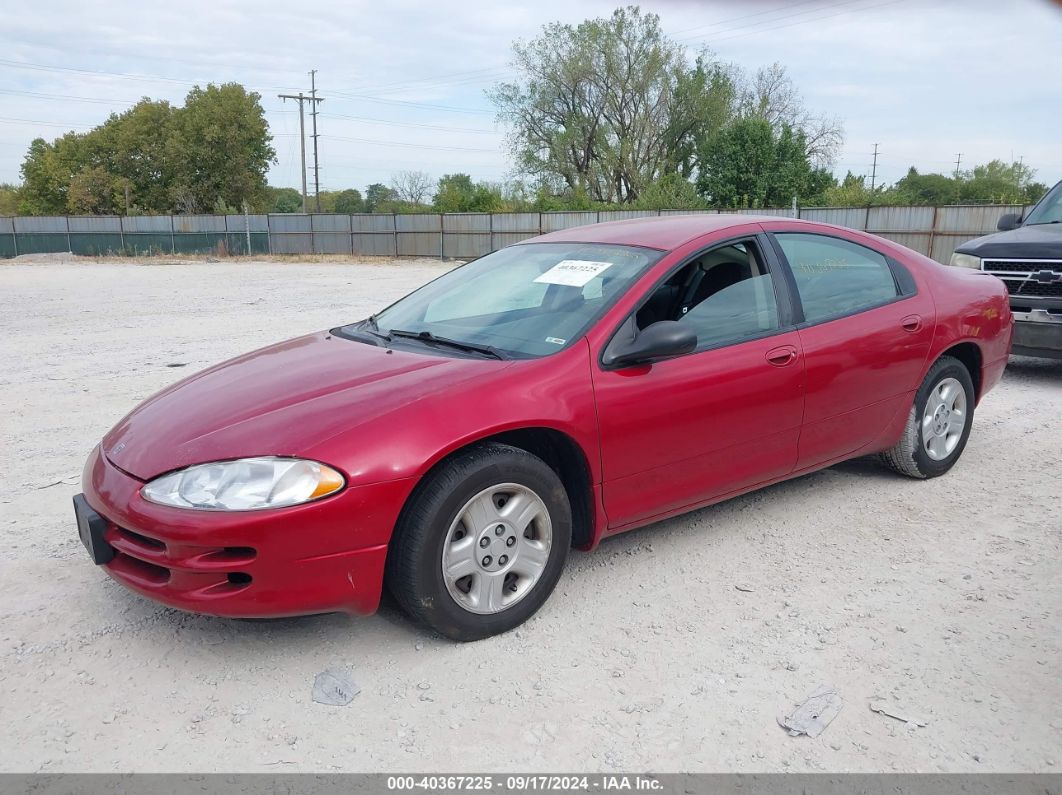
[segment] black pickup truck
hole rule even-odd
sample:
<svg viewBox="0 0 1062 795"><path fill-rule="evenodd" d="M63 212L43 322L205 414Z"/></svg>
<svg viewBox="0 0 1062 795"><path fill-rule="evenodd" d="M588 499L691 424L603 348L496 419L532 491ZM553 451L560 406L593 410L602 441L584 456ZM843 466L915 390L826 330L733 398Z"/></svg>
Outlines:
<svg viewBox="0 0 1062 795"><path fill-rule="evenodd" d="M994 274L1005 282L1010 295L1010 305L1014 319L1013 354L1062 359L1062 181L1053 187L1025 216L1010 214L1001 217L997 226L999 232L968 241L957 248L951 259L950 265L977 269Z"/></svg>

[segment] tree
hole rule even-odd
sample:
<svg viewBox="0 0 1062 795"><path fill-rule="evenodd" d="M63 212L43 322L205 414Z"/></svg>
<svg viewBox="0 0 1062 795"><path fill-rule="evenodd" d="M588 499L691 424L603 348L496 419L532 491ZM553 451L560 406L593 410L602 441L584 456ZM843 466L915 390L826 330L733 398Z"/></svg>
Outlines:
<svg viewBox="0 0 1062 795"><path fill-rule="evenodd" d="M690 76L684 47L663 34L656 14L643 14L634 6L616 10L609 19L590 19L577 26L555 23L546 25L538 39L513 44L514 66L522 74L519 82L499 83L488 93L502 120L510 125L510 145L522 171L546 181L559 180L568 191L587 193L593 201L632 202L644 187L687 161L693 148L689 140L695 126L717 124L718 109L728 107L731 90L722 72L713 68L705 55L697 62L702 74Z"/></svg>
<svg viewBox="0 0 1062 795"><path fill-rule="evenodd" d="M368 186L365 193L365 211L370 213L377 212L385 212L384 206L397 201L397 196L394 190L385 185L379 183L375 183Z"/></svg>
<svg viewBox="0 0 1062 795"><path fill-rule="evenodd" d="M959 184L955 178L939 174L920 174L916 168L912 166L904 177L897 181L894 187L895 192L900 203L916 205L941 205L955 203L959 197Z"/></svg>
<svg viewBox="0 0 1062 795"><path fill-rule="evenodd" d="M434 207L439 212L493 212L498 210L503 203L501 192L497 189L483 183L474 183L468 174L459 173L445 175L439 179L434 201Z"/></svg>
<svg viewBox="0 0 1062 795"><path fill-rule="evenodd" d="M1000 160L993 160L988 163L976 166L970 171L962 175L963 179L959 187L959 200L964 203L991 203L1012 204L1035 203L1046 191L1048 187L1040 183L1033 182L1034 170L1020 162L1006 163Z"/></svg>
<svg viewBox="0 0 1062 795"><path fill-rule="evenodd" d="M430 196L432 187L432 179L428 174L422 171L401 171L393 176L391 186L399 201L415 205L421 205L426 204Z"/></svg>
<svg viewBox="0 0 1062 795"><path fill-rule="evenodd" d="M279 213L301 213L302 205L301 193L296 189L287 187L281 188L269 187L267 191L267 197L261 206L268 212Z"/></svg>
<svg viewBox="0 0 1062 795"><path fill-rule="evenodd" d="M14 215L18 213L18 207L19 199L17 186L6 183L0 183L0 217Z"/></svg>
<svg viewBox="0 0 1062 795"><path fill-rule="evenodd" d="M539 38L513 44L514 66L521 75L517 81L500 83L487 93L509 129L509 142L520 171L536 179L549 195L585 195L593 203L635 203L642 191L672 172L686 178L707 177L705 165L700 159L710 140L735 119L765 120L777 136L794 135L814 169L830 166L843 138L839 121L811 113L784 68L776 63L749 76L740 68L715 61L705 50L690 65L684 46L662 34L658 17L633 7L617 9L610 18L587 20L577 26L554 23L545 26Z"/></svg>
<svg viewBox="0 0 1062 795"><path fill-rule="evenodd" d="M102 215L119 214L125 207L124 197L130 181L110 173L100 166L83 169L72 177L67 190L66 212L77 215Z"/></svg>
<svg viewBox="0 0 1062 795"><path fill-rule="evenodd" d="M670 173L647 185L633 205L638 209L658 210L663 209L702 209L707 205L698 194L695 186L678 173Z"/></svg>
<svg viewBox="0 0 1062 795"><path fill-rule="evenodd" d="M346 189L336 194L334 211L338 213L345 214L350 214L365 212L365 203L360 192L355 189Z"/></svg>
<svg viewBox="0 0 1062 795"><path fill-rule="evenodd" d="M832 181L832 177L823 169L817 169L811 164L803 134L783 124L777 133L766 119L748 118L736 121L705 143L701 158L703 170L696 183L699 191L712 205L737 208L758 208L787 206L795 196L801 202L821 194Z"/></svg>
<svg viewBox="0 0 1062 795"><path fill-rule="evenodd" d="M816 167L825 167L831 165L843 140L843 130L838 119L814 115L806 109L801 95L784 67L776 62L770 66L761 68L750 78L739 73L735 80L739 85L738 114L743 118L766 120L778 134L785 126L803 135L804 152Z"/></svg>
<svg viewBox="0 0 1062 795"><path fill-rule="evenodd" d="M220 199L234 208L244 203L257 204L265 197L266 189L265 173L276 157L258 93L246 91L241 85L230 83L220 86L194 87L187 96L184 107L175 116L170 143L174 167L173 182L170 193L173 204L189 212L202 212Z"/></svg>
<svg viewBox="0 0 1062 795"><path fill-rule="evenodd" d="M184 107L176 108L165 102L144 99L125 112L111 115L104 123L86 133L68 133L49 143L40 138L32 142L22 165L23 187L20 192L20 210L29 214L56 214L95 207L113 212L205 212L216 206L241 207L245 200L254 207L269 206L264 174L275 156L259 96L235 83L220 86L194 87L187 96ZM107 200L108 190L103 183L112 178L121 188L121 201ZM71 205L69 191L75 194Z"/></svg>
<svg viewBox="0 0 1062 795"><path fill-rule="evenodd" d="M849 170L840 184L834 182L826 187L818 201L824 206L837 207L860 207L898 204L895 190L878 184L872 192L867 184L868 180L867 175L856 175Z"/></svg>

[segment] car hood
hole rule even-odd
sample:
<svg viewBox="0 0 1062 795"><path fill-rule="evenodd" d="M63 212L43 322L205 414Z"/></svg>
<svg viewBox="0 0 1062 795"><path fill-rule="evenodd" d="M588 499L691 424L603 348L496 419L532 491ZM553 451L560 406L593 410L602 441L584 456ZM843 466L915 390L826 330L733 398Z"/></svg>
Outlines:
<svg viewBox="0 0 1062 795"><path fill-rule="evenodd" d="M202 371L158 393L139 405L103 438L103 453L114 465L138 479L148 480L165 472L204 462L260 455L297 456L328 438L366 423L475 376L511 363L446 357L391 350L319 333L272 345Z"/></svg>
<svg viewBox="0 0 1062 795"><path fill-rule="evenodd" d="M957 252L970 254L983 258L999 257L1003 258L1062 259L1062 224L1035 224L985 236L968 241L957 248Z"/></svg>

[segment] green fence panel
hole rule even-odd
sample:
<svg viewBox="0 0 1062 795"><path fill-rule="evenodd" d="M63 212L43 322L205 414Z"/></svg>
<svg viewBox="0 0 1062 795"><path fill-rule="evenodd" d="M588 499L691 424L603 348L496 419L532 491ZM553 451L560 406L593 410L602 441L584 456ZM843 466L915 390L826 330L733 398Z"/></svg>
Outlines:
<svg viewBox="0 0 1062 795"><path fill-rule="evenodd" d="M16 254L14 234L0 234L0 258L13 258Z"/></svg>
<svg viewBox="0 0 1062 795"><path fill-rule="evenodd" d="M202 254L225 254L226 232L215 232L189 233L174 233L173 238L173 253Z"/></svg>
<svg viewBox="0 0 1062 795"><path fill-rule="evenodd" d="M121 255L123 251L123 239L121 233L71 232L69 236L70 251L76 254L90 256Z"/></svg>
<svg viewBox="0 0 1062 795"><path fill-rule="evenodd" d="M124 245L123 254L131 255L173 254L172 239L170 233L133 233L125 232L124 237Z"/></svg>
<svg viewBox="0 0 1062 795"><path fill-rule="evenodd" d="M247 250L247 236L245 232L228 232L226 239L227 252L232 255L261 255L270 253L269 232L250 232L250 251Z"/></svg>
<svg viewBox="0 0 1062 795"><path fill-rule="evenodd" d="M68 238L66 234L38 233L16 233L15 242L19 254L42 253L59 253L69 251Z"/></svg>

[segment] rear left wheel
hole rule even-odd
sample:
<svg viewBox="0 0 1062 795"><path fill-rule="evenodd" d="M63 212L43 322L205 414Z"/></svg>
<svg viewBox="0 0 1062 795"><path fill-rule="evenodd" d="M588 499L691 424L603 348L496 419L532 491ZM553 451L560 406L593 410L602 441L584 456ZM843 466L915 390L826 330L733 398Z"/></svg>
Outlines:
<svg viewBox="0 0 1062 795"><path fill-rule="evenodd" d="M933 364L917 393L901 439L893 448L881 454L881 458L889 467L902 474L921 479L936 477L945 473L954 465L964 450L972 425L975 397L973 383L969 372L959 360L949 356L943 356Z"/></svg>

